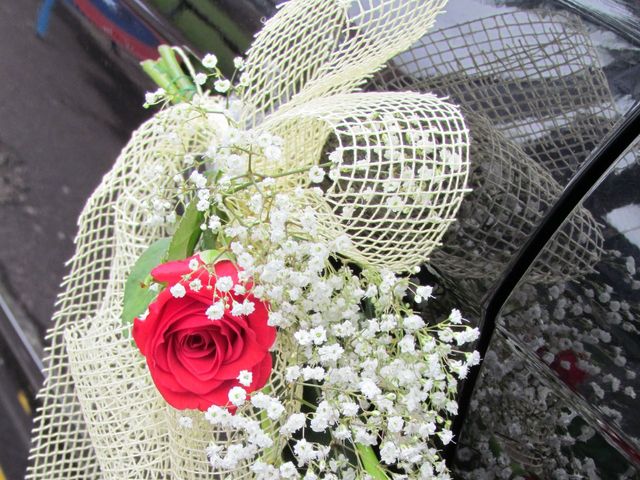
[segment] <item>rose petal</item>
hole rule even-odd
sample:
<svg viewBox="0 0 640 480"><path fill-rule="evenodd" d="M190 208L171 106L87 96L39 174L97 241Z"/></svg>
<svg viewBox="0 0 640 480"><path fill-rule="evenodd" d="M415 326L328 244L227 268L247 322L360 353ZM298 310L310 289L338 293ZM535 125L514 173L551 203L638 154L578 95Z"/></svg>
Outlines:
<svg viewBox="0 0 640 480"><path fill-rule="evenodd" d="M249 391L255 391L260 389L264 387L268 381L271 375L272 369L272 362L273 364L271 353L267 353L262 361L253 367L252 372L252 382L248 388Z"/></svg>
<svg viewBox="0 0 640 480"><path fill-rule="evenodd" d="M204 380L199 376L197 376L187 369L184 365L173 348L169 348L167 352L167 359L170 373L174 376L176 384L186 390L200 395L211 391L212 389L217 387L217 382L224 379Z"/></svg>
<svg viewBox="0 0 640 480"><path fill-rule="evenodd" d="M237 380L228 380L223 382L214 390L202 396L201 403L204 407L204 411L211 405L226 406L231 412L235 411L235 408L229 405L228 394L231 389L236 386L241 386Z"/></svg>
<svg viewBox="0 0 640 480"><path fill-rule="evenodd" d="M269 349L275 341L276 337L276 328L268 325L268 309L264 302L261 302L250 295L246 297L255 304L255 311L246 317L249 328L255 332L257 340L264 348Z"/></svg>
<svg viewBox="0 0 640 480"><path fill-rule="evenodd" d="M167 262L156 267L151 272L152 277L158 282L165 282L171 285L179 282L183 276L193 272L193 270L189 267L189 263L193 258L197 259L200 265L204 265L198 254L186 259Z"/></svg>
<svg viewBox="0 0 640 480"><path fill-rule="evenodd" d="M224 260L214 266L215 275L211 275L204 267L193 271L188 264L195 256L188 259L172 262L156 267L152 273L157 280L171 285L180 282L185 286L187 293L183 298L175 298L166 287L151 304L146 320L135 319L133 329L134 340L146 358L154 383L167 402L176 408L194 408L205 410L212 404L227 406L230 410L236 410L228 403L228 391L238 385L237 376L241 370L250 370L253 374L252 384L245 388L250 392L263 387L268 381L272 368L272 358L268 350L275 341L276 329L268 326L268 304L255 299L252 295L236 295L232 292L222 295L213 288L208 288L218 276L230 276L236 285L238 281L238 269L232 262ZM235 317L227 311L222 319L212 322L206 315L206 310L213 302L214 296L242 302L247 299L255 303L255 310L251 315ZM204 286L197 292L192 291L187 285L197 277ZM252 287L247 283L247 290Z"/></svg>
<svg viewBox="0 0 640 480"><path fill-rule="evenodd" d="M217 379L231 379L236 378L241 370L251 370L255 365L263 360L266 350L255 340L255 334L248 329L245 333L242 353L238 356L236 360L222 363L216 375Z"/></svg>
<svg viewBox="0 0 640 480"><path fill-rule="evenodd" d="M162 333L168 328L167 325L178 320L188 311L192 313L196 313L199 306L193 302L174 298L166 288L158 296L155 301L149 305L149 312L145 320L134 319L132 334L135 342L142 353L147 356L150 346L162 340Z"/></svg>
<svg viewBox="0 0 640 480"><path fill-rule="evenodd" d="M234 286L238 283L238 269L231 261L227 260L223 260L215 263L214 270L217 278L218 277L228 276L232 278Z"/></svg>

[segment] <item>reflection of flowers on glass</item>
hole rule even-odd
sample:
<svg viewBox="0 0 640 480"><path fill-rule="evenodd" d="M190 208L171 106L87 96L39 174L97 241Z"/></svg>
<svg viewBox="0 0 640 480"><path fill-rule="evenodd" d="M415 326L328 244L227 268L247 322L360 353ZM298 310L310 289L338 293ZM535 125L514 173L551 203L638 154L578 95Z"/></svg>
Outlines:
<svg viewBox="0 0 640 480"><path fill-rule="evenodd" d="M481 376L473 398L471 410L459 443L457 467L460 478L472 480L528 478L534 480L543 479L598 478L625 479L637 478L635 470L598 435L594 429L584 421L571 405L559 398L550 384L524 361L502 338L498 337L485 359ZM571 359L571 355L565 355L564 359Z"/></svg>
<svg viewBox="0 0 640 480"><path fill-rule="evenodd" d="M588 377L587 373L579 367L579 357L571 350L564 350L555 355L553 360L550 364L550 366L556 373L562 381L573 389L576 389L579 385L583 384Z"/></svg>
<svg viewBox="0 0 640 480"><path fill-rule="evenodd" d="M184 260L166 263L155 268L151 274L157 282L166 282L167 286L150 305L147 314L135 320L132 336L146 359L153 380L163 397L175 408L205 410L213 404L218 405L237 404L244 399L243 394L262 388L270 377L272 361L269 349L275 341L276 329L268 325L268 305L245 292L252 286L238 281L238 269L229 261L220 261L210 269L196 256Z"/></svg>
<svg viewBox="0 0 640 480"><path fill-rule="evenodd" d="M634 366L628 363L633 357L629 349L638 334L637 319L640 315L637 292L638 281L633 257L622 257L617 251L608 251L597 267L599 271L572 280L555 283L549 286L525 284L521 285L506 307L502 318L505 328L514 334L521 343L537 353L537 357L553 371L566 386L582 395L592 405L597 406L602 413L624 429L623 421L628 422L631 417L623 414L633 408L636 396L636 375Z"/></svg>

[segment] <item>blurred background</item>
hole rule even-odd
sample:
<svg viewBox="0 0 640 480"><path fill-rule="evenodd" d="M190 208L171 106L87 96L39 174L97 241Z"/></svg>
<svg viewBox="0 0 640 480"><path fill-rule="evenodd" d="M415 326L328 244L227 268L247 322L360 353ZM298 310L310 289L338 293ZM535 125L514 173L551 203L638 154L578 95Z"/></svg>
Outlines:
<svg viewBox="0 0 640 480"><path fill-rule="evenodd" d="M244 53L264 21L277 11L273 0L22 0L0 2L0 287L0 446L0 480L22 478L26 467L30 428L48 328L67 259L72 255L77 218L87 198L110 167L134 129L154 112L143 109L144 92L155 88L139 69L138 61L156 57L157 46L164 43L188 46L196 55L215 52L224 71L231 73L233 58ZM451 0L432 33L413 49L393 59L366 88L433 91L450 97L470 110L472 136L491 140L479 141L475 158L493 158L491 171L478 171L473 180L478 196L462 211L461 230L451 233L451 243L458 242L466 252L443 250L434 264L443 285L459 289L471 318L507 270L517 252L605 138L613 134L640 97L640 5L634 0ZM581 234L595 238L592 244L579 243L578 249L602 250L601 226L606 225L605 238L639 260L639 190L637 156L629 154L617 164L628 173L611 181L605 197L572 225L591 225ZM588 478L584 476L560 477L518 445L527 442L526 431L496 447L496 432L483 439L479 428L470 426L459 475L484 478ZM557 385L549 387L572 405L579 396L579 421L596 427L597 450L606 454L601 463L620 462L614 473L596 469L596 478L636 478L640 425L605 416L595 400ZM503 186L520 180L505 174L505 165L521 165L520 174L533 181L538 197L534 215L517 224L518 201L523 202L522 185L503 205L507 212L490 213L492 220L478 221L477 212L497 197L487 182ZM531 282L549 289L549 280L566 283L573 272L549 269L549 262L533 273ZM538 346L530 356L541 357L556 348L546 367L578 360L566 348ZM506 234L496 226L501 221L520 230L503 245ZM554 264L580 262L569 253L555 252ZM500 408L502 396L493 391L478 398L498 402L486 408ZM631 357L638 358L638 339L625 341ZM506 353L499 340L493 341L493 358ZM479 445L494 447L493 465ZM556 376L566 384L576 380L562 371ZM524 207L531 209L535 194L528 191ZM529 444L539 445L539 432L529 434ZM563 454L584 463L585 453ZM540 366L534 363L514 370L534 371ZM536 452L546 458L554 454L539 447ZM583 466L568 474L586 475ZM624 232L626 243L611 238ZM531 350L531 338L520 342ZM496 157L509 163L496 165ZM632 412L628 404L621 415Z"/></svg>

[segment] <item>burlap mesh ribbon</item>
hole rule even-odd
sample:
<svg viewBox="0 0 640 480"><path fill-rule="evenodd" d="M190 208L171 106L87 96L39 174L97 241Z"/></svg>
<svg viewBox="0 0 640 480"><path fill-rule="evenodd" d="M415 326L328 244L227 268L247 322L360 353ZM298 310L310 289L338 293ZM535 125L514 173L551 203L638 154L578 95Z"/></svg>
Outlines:
<svg viewBox="0 0 640 480"><path fill-rule="evenodd" d="M435 252L430 260L444 271L458 278L476 278L494 281L562 192L562 187L612 126L618 115L595 50L579 18L571 15L538 11L505 13L458 24L431 32L395 58L371 82L373 88L383 90L409 90L447 95L461 106L470 131L473 166L470 176L472 191L464 200L456 222L445 235L442 248ZM590 272L602 255L603 239L600 227L590 212L580 207L545 253L546 257L537 263L530 277L532 281L553 282Z"/></svg>
<svg viewBox="0 0 640 480"><path fill-rule="evenodd" d="M268 129L286 138L285 162L289 165L321 162L328 141L345 151L337 166L338 178L325 197L306 195L306 201L319 209L327 238L339 232L351 235L354 247L350 253L364 261L401 271L426 259L458 211L469 169L466 127L457 108L430 95L353 93L362 82L394 55L408 47L425 33L444 4L442 0L388 0L351 2L342 0L292 0L265 26L248 55L247 70L251 86L244 97L246 127ZM143 206L151 196L153 182L169 181L181 165L180 151L205 151L220 122L214 117L194 116L184 104L161 112L137 130L82 212L70 273L64 282L49 339L47 378L40 394L42 407L36 420L28 479L148 479L251 478L247 465L212 476L204 450L208 442L228 442L235 432L217 432L199 416L190 430L181 426L178 418L186 413L171 410L155 390L142 359L119 322L126 275L147 244L166 233L144 224ZM270 388L277 393L282 368L277 359ZM337 217L351 201L357 203L351 218ZM392 192L382 186L388 183L397 183Z"/></svg>

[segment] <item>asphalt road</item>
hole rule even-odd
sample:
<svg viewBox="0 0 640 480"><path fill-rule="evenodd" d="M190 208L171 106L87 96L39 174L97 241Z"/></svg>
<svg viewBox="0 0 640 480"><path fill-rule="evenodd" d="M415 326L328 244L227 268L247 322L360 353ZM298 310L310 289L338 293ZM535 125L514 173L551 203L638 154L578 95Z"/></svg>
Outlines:
<svg viewBox="0 0 640 480"><path fill-rule="evenodd" d="M41 340L49 324L60 282L65 272L65 262L72 254L77 218L87 198L110 167L132 132L149 113L142 108L144 93L135 63L113 51L109 43L90 33L80 21L59 4L54 12L47 35L43 40L35 36L35 22L39 0L9 1L0 1L0 291L10 294L25 330L35 343ZM30 413L24 383L4 345L0 345L0 480L21 479L26 463L26 446Z"/></svg>
<svg viewBox="0 0 640 480"><path fill-rule="evenodd" d="M39 0L0 1L0 268L10 289L41 330L47 327L60 281L65 270L64 263L72 254L72 240L76 230L76 220L88 196L111 165L132 131L148 114L142 107L144 89L130 81L121 67L126 63L113 61L114 55L104 52L94 39L64 7L57 5L46 37L42 40L35 36L34 24Z"/></svg>

